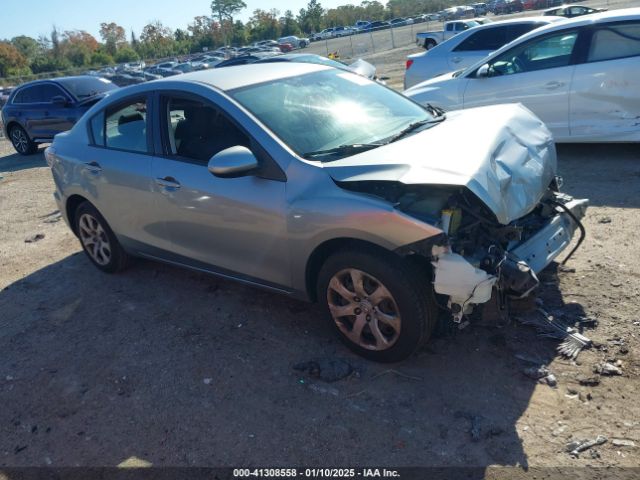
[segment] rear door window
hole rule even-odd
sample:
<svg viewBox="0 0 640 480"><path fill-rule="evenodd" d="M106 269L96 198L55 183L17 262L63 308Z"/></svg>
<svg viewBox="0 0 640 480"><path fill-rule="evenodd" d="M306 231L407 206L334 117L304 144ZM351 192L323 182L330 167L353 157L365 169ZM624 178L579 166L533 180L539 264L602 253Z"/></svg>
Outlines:
<svg viewBox="0 0 640 480"><path fill-rule="evenodd" d="M105 125L104 129L105 143L105 147L122 150L145 153L149 152L147 138L147 102L146 98L137 98L107 111L105 115Z"/></svg>
<svg viewBox="0 0 640 480"><path fill-rule="evenodd" d="M591 62L608 60L638 56L640 56L640 22L635 22L621 23L604 25L596 29L593 34L588 54L587 61Z"/></svg>
<svg viewBox="0 0 640 480"><path fill-rule="evenodd" d="M37 103L39 98L41 97L40 92L40 86L35 85L33 86L24 88L17 94L14 103L26 104L33 103Z"/></svg>
<svg viewBox="0 0 640 480"><path fill-rule="evenodd" d="M468 37L455 48L454 51L489 51L498 49L506 43L505 38L507 27L497 27L493 28L489 28L478 31L472 34Z"/></svg>

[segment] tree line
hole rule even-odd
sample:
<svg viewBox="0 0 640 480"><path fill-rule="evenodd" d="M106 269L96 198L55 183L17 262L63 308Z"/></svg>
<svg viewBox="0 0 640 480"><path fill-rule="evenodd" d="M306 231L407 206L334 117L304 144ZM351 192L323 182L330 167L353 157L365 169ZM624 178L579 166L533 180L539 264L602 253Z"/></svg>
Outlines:
<svg viewBox="0 0 640 480"><path fill-rule="evenodd" d="M325 10L318 0L312 0L295 15L290 9L281 14L277 9L256 9L246 23L235 18L247 5L241 0L212 0L210 14L198 16L185 28L179 28L173 31L158 21L146 25L138 35L132 30L128 36L125 28L113 22L101 23L99 33L100 41L86 31L80 30L63 31L54 26L50 34L36 39L23 35L0 41L0 77L26 76L50 72L103 66L146 59L154 59L212 50L224 45L242 46L255 41L293 35L308 35L326 28L343 25L352 25L358 20L386 20L396 17L439 11L452 5L452 0L389 0L386 5L377 0L364 0L359 5L349 4Z"/></svg>

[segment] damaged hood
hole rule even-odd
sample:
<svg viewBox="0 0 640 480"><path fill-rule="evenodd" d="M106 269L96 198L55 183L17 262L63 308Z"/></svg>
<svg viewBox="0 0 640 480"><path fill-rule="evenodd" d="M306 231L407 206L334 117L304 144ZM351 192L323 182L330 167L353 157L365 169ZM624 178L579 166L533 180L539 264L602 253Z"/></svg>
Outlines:
<svg viewBox="0 0 640 480"><path fill-rule="evenodd" d="M376 68L371 64L361 59L359 59L347 66L354 72L366 78L374 79L376 72Z"/></svg>
<svg viewBox="0 0 640 480"><path fill-rule="evenodd" d="M395 181L406 184L443 185L466 187L478 197L496 216L500 223L506 224L527 214L536 207L556 173L556 153L553 138L541 120L520 104L506 104L447 113L447 119L441 123L388 145L322 165L333 179L340 182L371 181Z"/></svg>

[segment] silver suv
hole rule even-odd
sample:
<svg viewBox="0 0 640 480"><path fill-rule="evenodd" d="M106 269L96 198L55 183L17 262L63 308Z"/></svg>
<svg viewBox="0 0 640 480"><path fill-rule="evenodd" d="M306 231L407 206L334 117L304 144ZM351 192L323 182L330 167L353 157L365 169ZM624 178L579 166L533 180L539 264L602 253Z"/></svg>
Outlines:
<svg viewBox="0 0 640 480"><path fill-rule="evenodd" d="M527 110L514 104L449 113L417 104L390 89L350 72L314 64L272 63L197 72L119 90L93 107L69 132L58 135L45 154L54 176L59 207L92 263L105 272L122 271L132 256L144 257L215 274L322 304L341 338L355 351L377 361L398 361L410 355L428 339L440 312L448 312L449 321L460 321L499 290L499 298L528 295L537 285L536 274L566 248L586 208L587 200L575 200L558 192L554 143L546 127Z"/></svg>

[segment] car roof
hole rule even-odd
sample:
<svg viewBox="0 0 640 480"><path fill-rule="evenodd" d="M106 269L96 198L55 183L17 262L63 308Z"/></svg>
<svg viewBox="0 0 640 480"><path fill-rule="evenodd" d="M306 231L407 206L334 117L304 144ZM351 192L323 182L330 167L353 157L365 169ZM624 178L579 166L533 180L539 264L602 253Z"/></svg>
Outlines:
<svg viewBox="0 0 640 480"><path fill-rule="evenodd" d="M549 24L554 22L563 21L563 22L567 20L565 17L547 16L546 17L540 16L532 16L528 17L513 18L502 20L494 21L489 23L481 24L468 30L478 31L481 30L500 26L504 25L517 24L546 23Z"/></svg>
<svg viewBox="0 0 640 480"><path fill-rule="evenodd" d="M544 12L553 11L567 8L572 7L578 7L591 8L589 7L584 5L574 4L564 4L555 7L544 10Z"/></svg>
<svg viewBox="0 0 640 480"><path fill-rule="evenodd" d="M71 80L87 78L96 78L91 75L76 75L78 76L73 76L59 77L47 79L40 79L27 82L15 87L16 89L20 88L21 89L25 87L41 84L54 82L52 83L58 83L62 80Z"/></svg>
<svg viewBox="0 0 640 480"><path fill-rule="evenodd" d="M520 38L527 36L534 36L545 33L572 27L579 27L587 25L603 23L614 20L617 21L632 20L636 20L640 19L640 8L636 7L634 8L620 9L616 10L600 12L568 19L557 23L542 27Z"/></svg>
<svg viewBox="0 0 640 480"><path fill-rule="evenodd" d="M273 63L265 63L234 66L188 73L175 77L155 81L156 86L164 82L203 83L225 91L270 81L302 75L330 68L317 64L290 62L275 62Z"/></svg>

